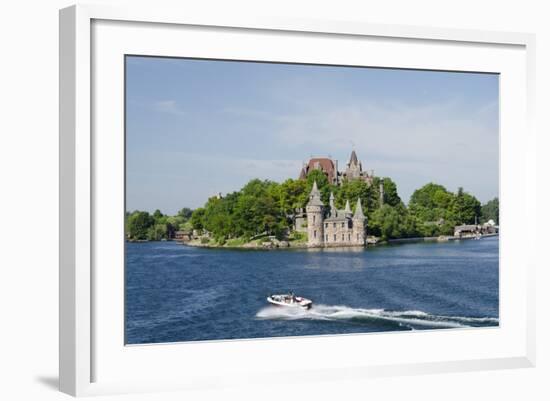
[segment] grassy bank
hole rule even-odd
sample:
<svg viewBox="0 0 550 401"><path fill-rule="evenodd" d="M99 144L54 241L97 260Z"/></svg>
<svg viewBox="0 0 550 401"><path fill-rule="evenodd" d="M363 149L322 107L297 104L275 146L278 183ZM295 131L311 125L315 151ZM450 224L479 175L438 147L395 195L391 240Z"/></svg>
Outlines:
<svg viewBox="0 0 550 401"><path fill-rule="evenodd" d="M252 238L254 239L240 237L223 240L217 240L213 238L204 237L185 242L185 245L191 246L213 248L233 248L256 249L294 248L307 248L307 235L304 233L293 232L287 239L280 240L272 236L263 235Z"/></svg>

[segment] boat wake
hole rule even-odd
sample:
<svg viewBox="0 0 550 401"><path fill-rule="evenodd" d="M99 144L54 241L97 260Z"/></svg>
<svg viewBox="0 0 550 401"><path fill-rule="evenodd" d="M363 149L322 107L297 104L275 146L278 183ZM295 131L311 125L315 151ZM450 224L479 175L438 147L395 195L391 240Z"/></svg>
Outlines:
<svg viewBox="0 0 550 401"><path fill-rule="evenodd" d="M300 308L285 308L269 306L257 311L256 318L264 320L302 320L346 322L360 324L369 324L399 326L406 329L449 328L498 326L499 322L498 318L488 317L473 317L434 315L415 310L405 311L392 311L381 309L371 309L353 308L345 306L332 306L319 304L314 306L309 310L304 310Z"/></svg>

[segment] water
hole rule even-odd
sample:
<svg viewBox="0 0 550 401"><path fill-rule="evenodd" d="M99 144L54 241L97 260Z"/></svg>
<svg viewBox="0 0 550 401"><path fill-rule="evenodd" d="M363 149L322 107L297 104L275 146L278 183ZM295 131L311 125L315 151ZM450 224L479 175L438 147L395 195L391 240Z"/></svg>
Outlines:
<svg viewBox="0 0 550 401"><path fill-rule="evenodd" d="M261 251L193 248L170 242L127 243L126 294L126 335L128 344L332 334L492 326L498 326L498 237L479 240L453 241L445 243L412 243L363 249L287 250ZM291 291L314 300L314 307L309 311L267 306L266 297L272 293L282 293Z"/></svg>

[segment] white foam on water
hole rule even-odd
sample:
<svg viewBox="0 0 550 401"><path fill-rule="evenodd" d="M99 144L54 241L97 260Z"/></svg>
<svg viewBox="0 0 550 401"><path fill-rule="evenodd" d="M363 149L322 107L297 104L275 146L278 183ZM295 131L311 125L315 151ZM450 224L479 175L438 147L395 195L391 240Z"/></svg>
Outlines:
<svg viewBox="0 0 550 401"><path fill-rule="evenodd" d="M257 319L286 320L306 320L329 321L342 321L372 323L377 322L387 322L408 327L412 329L419 326L431 327L452 328L469 327L473 324L494 323L498 323L498 319L487 317L481 318L454 316L448 316L432 315L422 311L417 310L401 311L387 311L383 309L375 309L353 308L345 306L332 306L319 304L314 306L309 310L298 308L292 308L268 306L258 311L256 315Z"/></svg>
<svg viewBox="0 0 550 401"><path fill-rule="evenodd" d="M453 316L449 316L446 318L469 323L492 323L496 324L500 323L498 318L490 317L473 317Z"/></svg>

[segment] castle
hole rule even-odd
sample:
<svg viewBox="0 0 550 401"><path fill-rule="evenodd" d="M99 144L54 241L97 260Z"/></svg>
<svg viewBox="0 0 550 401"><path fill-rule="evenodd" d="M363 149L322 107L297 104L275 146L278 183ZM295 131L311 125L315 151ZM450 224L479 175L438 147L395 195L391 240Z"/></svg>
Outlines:
<svg viewBox="0 0 550 401"><path fill-rule="evenodd" d="M295 220L295 230L301 232L308 232L308 245L312 247L362 246L366 244L367 221L362 209L361 200L357 200L355 215L352 211L348 199L344 210L335 209L334 196L331 192L328 210L321 200L321 195L315 182L309 197L309 201L305 209L300 208L296 209ZM356 152L352 150L350 158L344 171L338 171L338 161L328 157L313 157L302 167L299 178L305 180L311 171L320 170L327 178L329 184L340 185L347 180L361 180L371 185L374 177L374 171L367 172L363 170L362 163L358 160ZM381 200L383 196L383 187L380 183Z"/></svg>
<svg viewBox="0 0 550 401"><path fill-rule="evenodd" d="M352 150L349 162L346 165L346 170L342 172L338 171L338 161L328 157L312 157L308 162L304 164L300 172L299 179L306 179L309 173L314 170L321 170L327 178L329 183L333 185L340 185L345 179L360 179L372 185L374 175L374 171L368 172L363 170L362 164L358 159L355 150Z"/></svg>
<svg viewBox="0 0 550 401"><path fill-rule="evenodd" d="M325 210L325 207L321 199L321 194L315 181L306 206L308 241L308 246L317 247L365 246L366 241L366 227L367 221L363 212L360 198L358 198L355 213L351 211L349 200L346 203L344 210L337 210L334 204L334 196L332 192L330 196L329 210Z"/></svg>

